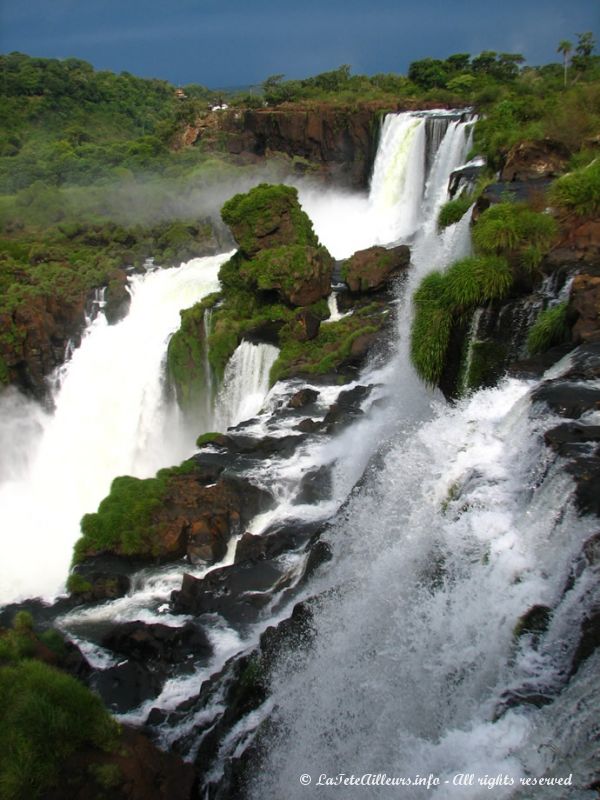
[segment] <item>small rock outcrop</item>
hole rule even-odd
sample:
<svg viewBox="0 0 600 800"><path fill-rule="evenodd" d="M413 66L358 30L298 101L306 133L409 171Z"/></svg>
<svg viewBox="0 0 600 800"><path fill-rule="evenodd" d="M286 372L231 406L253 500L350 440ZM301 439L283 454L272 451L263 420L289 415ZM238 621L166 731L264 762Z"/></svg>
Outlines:
<svg viewBox="0 0 600 800"><path fill-rule="evenodd" d="M410 259L410 248L404 244L400 246L388 249L380 246L374 246L362 251L358 251L346 261L342 269L344 279L352 293L376 292L386 287L389 281L408 267Z"/></svg>
<svg viewBox="0 0 600 800"><path fill-rule="evenodd" d="M523 141L516 144L509 150L501 176L501 181L528 181L543 178L553 178L563 173L567 166L570 155L569 151L563 143L549 139L543 139L534 141Z"/></svg>

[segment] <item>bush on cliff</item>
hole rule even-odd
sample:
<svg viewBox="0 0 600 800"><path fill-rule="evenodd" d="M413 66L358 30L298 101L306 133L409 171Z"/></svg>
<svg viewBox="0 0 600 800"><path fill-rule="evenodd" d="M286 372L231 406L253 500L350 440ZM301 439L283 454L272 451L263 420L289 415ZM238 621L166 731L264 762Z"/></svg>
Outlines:
<svg viewBox="0 0 600 800"><path fill-rule="evenodd" d="M470 195L461 195L461 196L444 204L439 211L437 223L440 230L458 222L469 209L474 201L474 198Z"/></svg>
<svg viewBox="0 0 600 800"><path fill-rule="evenodd" d="M476 256L456 262L444 273L434 272L424 278L413 298L415 313L411 334L411 360L419 376L429 385L436 385L442 374L453 324L475 307L489 301L505 297L513 282L511 267L505 259L487 256Z"/></svg>
<svg viewBox="0 0 600 800"><path fill-rule="evenodd" d="M600 158L596 158L591 164L563 176L553 183L549 194L551 202L581 217L594 215L600 213Z"/></svg>
<svg viewBox="0 0 600 800"><path fill-rule="evenodd" d="M30 660L19 660L10 665L0 667L0 705L4 719L0 731L0 796L6 800L35 800L58 785L63 778L62 772L69 757L83 748L96 748L107 753L117 747L119 731L118 726L105 709L100 699L75 679L41 662Z"/></svg>
<svg viewBox="0 0 600 800"><path fill-rule="evenodd" d="M481 215L473 229L473 242L479 251L487 255L499 255L518 260L522 266L531 270L538 266L544 255L550 248L558 232L557 222L547 214L533 211L524 204L520 203L503 202L491 206Z"/></svg>

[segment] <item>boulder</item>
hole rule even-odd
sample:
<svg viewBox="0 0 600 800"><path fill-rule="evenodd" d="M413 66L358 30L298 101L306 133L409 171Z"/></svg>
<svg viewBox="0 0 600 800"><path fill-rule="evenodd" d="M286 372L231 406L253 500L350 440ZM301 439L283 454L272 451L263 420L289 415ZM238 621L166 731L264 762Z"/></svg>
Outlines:
<svg viewBox="0 0 600 800"><path fill-rule="evenodd" d="M566 418L577 419L587 411L595 411L600 410L600 389L566 381L549 381L542 383L531 395L532 403L544 403L555 413Z"/></svg>
<svg viewBox="0 0 600 800"><path fill-rule="evenodd" d="M589 657L600 645L600 608L596 607L591 610L586 616L581 625L580 634L578 645L574 654L571 666L571 675L577 672L583 661Z"/></svg>
<svg viewBox="0 0 600 800"><path fill-rule="evenodd" d="M238 194L226 202L221 211L222 219L230 228L242 254L248 259L252 259L262 250L284 246L297 245L318 247L318 241L308 217L300 207L297 190L291 186L260 184L244 194Z"/></svg>
<svg viewBox="0 0 600 800"><path fill-rule="evenodd" d="M307 387L296 392L292 395L287 404L288 408L298 409L303 408L314 403L319 396L319 392L313 389Z"/></svg>
<svg viewBox="0 0 600 800"><path fill-rule="evenodd" d="M526 181L543 178L553 178L563 173L567 166L570 155L569 151L563 143L549 139L519 142L510 149L506 157L505 165L501 173L501 181Z"/></svg>
<svg viewBox="0 0 600 800"><path fill-rule="evenodd" d="M241 264L239 274L247 283L260 291L276 291L283 302L293 306L308 306L328 296L331 290L331 282L333 259L323 247L312 245L294 244L264 249L250 260ZM308 338L314 338L318 331L318 324L316 328Z"/></svg>
<svg viewBox="0 0 600 800"><path fill-rule="evenodd" d="M171 596L173 607L176 613L191 613L195 615L217 613L224 617L229 624L244 626L257 620L262 608L269 603L276 585L280 588L283 575L283 568L272 561L246 561L213 570L201 579L184 573L181 590L173 592Z"/></svg>
<svg viewBox="0 0 600 800"><path fill-rule="evenodd" d="M114 625L104 636L101 642L102 646L140 662L154 661L163 664L173 664L189 659L208 658L212 653L212 647L206 633L194 623L187 622L180 628L157 623L149 624L137 621Z"/></svg>
<svg viewBox="0 0 600 800"><path fill-rule="evenodd" d="M357 252L345 263L342 273L350 291L354 293L371 292L377 292L386 287L391 279L395 277L408 267L410 260L410 248L404 244L400 246L388 249L384 247L376 246Z"/></svg>
<svg viewBox="0 0 600 800"><path fill-rule="evenodd" d="M151 669L146 665L133 660L129 660L103 670L96 671L92 676L88 686L98 693L109 710L114 713L125 713L135 708L144 702L158 696L162 688L166 675L165 671Z"/></svg>

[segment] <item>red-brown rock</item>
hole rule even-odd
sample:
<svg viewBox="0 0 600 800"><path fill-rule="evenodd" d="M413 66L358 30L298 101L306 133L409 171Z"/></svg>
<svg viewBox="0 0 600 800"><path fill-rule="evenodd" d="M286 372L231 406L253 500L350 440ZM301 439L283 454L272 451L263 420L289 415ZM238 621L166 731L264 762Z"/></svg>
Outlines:
<svg viewBox="0 0 600 800"><path fill-rule="evenodd" d="M410 260L410 251L407 245L401 245L397 247L388 249L380 246L374 246L365 250L357 251L345 264L343 268L343 275L348 286L353 293L368 292L375 292L384 288L389 281L403 270L407 268Z"/></svg>
<svg viewBox="0 0 600 800"><path fill-rule="evenodd" d="M578 343L600 341L600 277L593 276L586 274L580 274L574 278L571 290L570 307L578 313L578 318L572 329L573 340Z"/></svg>
<svg viewBox="0 0 600 800"><path fill-rule="evenodd" d="M570 155L568 149L560 142L549 139L520 142L512 147L508 153L505 165L501 173L501 181L523 181L544 178L552 178L561 174L565 171Z"/></svg>

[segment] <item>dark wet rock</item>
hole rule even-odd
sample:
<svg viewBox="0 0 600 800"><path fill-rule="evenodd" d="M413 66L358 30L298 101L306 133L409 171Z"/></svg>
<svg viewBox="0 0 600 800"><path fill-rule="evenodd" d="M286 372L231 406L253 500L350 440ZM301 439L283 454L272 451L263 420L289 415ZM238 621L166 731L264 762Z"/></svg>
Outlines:
<svg viewBox="0 0 600 800"><path fill-rule="evenodd" d="M303 433L314 433L319 431L325 424L321 421L317 421L310 418L305 418L298 423L295 428Z"/></svg>
<svg viewBox="0 0 600 800"><path fill-rule="evenodd" d="M320 328L321 318L317 315L309 308L301 308L295 316L294 338L300 342L304 342L312 340L317 337Z"/></svg>
<svg viewBox="0 0 600 800"><path fill-rule="evenodd" d="M567 464L566 469L573 477L576 485L575 494L575 499L578 510L583 514L594 514L600 517L600 457L594 456L582 456L574 459Z"/></svg>
<svg viewBox="0 0 600 800"><path fill-rule="evenodd" d="M283 553L297 550L323 528L323 522L306 522L302 520L287 520L282 523L277 523L268 528L262 533L257 535L246 532L238 542L235 557L235 562L266 560L275 558Z"/></svg>
<svg viewBox="0 0 600 800"><path fill-rule="evenodd" d="M213 648L204 630L188 621L181 628L156 623L150 625L137 621L114 625L105 635L102 640L102 646L140 662L154 661L172 664L191 658L196 659L210 657Z"/></svg>
<svg viewBox="0 0 600 800"><path fill-rule="evenodd" d="M319 392L313 389L307 387L300 390L293 394L286 405L290 408L295 409L303 408L316 402L319 396Z"/></svg>
<svg viewBox="0 0 600 800"><path fill-rule="evenodd" d="M89 684L101 697L106 706L114 713L125 713L137 707L142 703L155 697L160 693L166 674L161 670L152 670L132 660L94 673L91 678Z"/></svg>
<svg viewBox="0 0 600 800"><path fill-rule="evenodd" d="M586 412L600 410L600 389L562 380L558 382L552 381L546 382L534 390L531 396L532 403L543 403L558 415L569 418L576 419Z"/></svg>
<svg viewBox="0 0 600 800"><path fill-rule="evenodd" d="M317 469L311 470L304 474L300 481L298 493L294 499L293 504L304 504L315 505L331 496L332 488L332 465L323 465Z"/></svg>
<svg viewBox="0 0 600 800"><path fill-rule="evenodd" d="M313 603L309 601L301 601L294 606L290 617L282 621L275 626L270 626L261 634L259 643L263 664L268 668L272 667L282 655L293 652L299 649L306 649L314 637L313 616Z"/></svg>
<svg viewBox="0 0 600 800"><path fill-rule="evenodd" d="M300 583L306 583L312 576L317 569L323 564L331 560L333 556L331 546L325 541L320 539L311 546L308 558L301 578Z"/></svg>
<svg viewBox="0 0 600 800"><path fill-rule="evenodd" d="M580 274L575 276L571 288L569 306L578 317L572 329L573 340L577 342L600 342L600 277L587 274Z"/></svg>
<svg viewBox="0 0 600 800"><path fill-rule="evenodd" d="M90 603L114 599L126 595L131 589L131 575L143 566L143 561L107 554L88 557L75 566L69 580L68 587L72 597L79 603Z"/></svg>
<svg viewBox="0 0 600 800"><path fill-rule="evenodd" d="M243 624L254 622L258 617L262 608L269 602L276 587L281 588L285 585L283 568L270 561L260 560L243 562L213 570L203 578L196 578L188 574L184 574L181 590L172 592L171 600L176 613L191 613L195 615L216 613L221 615L231 624Z"/></svg>
<svg viewBox="0 0 600 800"><path fill-rule="evenodd" d="M32 615L34 626L44 628L52 625L52 624L57 617L73 609L74 603L70 598L63 597L57 599L54 603L50 604L39 598L28 599L17 603L11 603L5 606L0 609L0 627L11 628L14 620L17 613L24 611Z"/></svg>
<svg viewBox="0 0 600 800"><path fill-rule="evenodd" d="M524 706L532 706L536 708L540 708L553 702L556 696L548 690L547 692L537 687L529 687L525 686L515 690L510 690L503 693L494 711L493 718L494 722L498 721L506 712L513 708Z"/></svg>
<svg viewBox="0 0 600 800"><path fill-rule="evenodd" d="M600 531L586 540L583 547L583 554L589 566L594 566L600 564Z"/></svg>
<svg viewBox="0 0 600 800"><path fill-rule="evenodd" d="M587 343L578 347L573 352L570 357L571 365L561 377L561 380L575 381L588 380L596 380L600 379L600 342L594 343Z"/></svg>
<svg viewBox="0 0 600 800"><path fill-rule="evenodd" d="M542 605L534 605L523 615L519 619L514 629L514 634L515 638L519 638L525 635L530 635L537 639L541 635L547 630L549 623L552 611L549 607Z"/></svg>
<svg viewBox="0 0 600 800"><path fill-rule="evenodd" d="M374 387L374 385L372 384L367 386L359 385L349 390L343 390L338 396L336 403L340 408L347 409L359 409L362 401L366 399Z"/></svg>
<svg viewBox="0 0 600 800"><path fill-rule="evenodd" d="M600 607L596 607L591 610L583 621L581 625L579 640L572 662L571 669L571 675L577 672L583 661L589 657L600 645Z"/></svg>
<svg viewBox="0 0 600 800"><path fill-rule="evenodd" d="M118 322L126 316L129 310L131 302L131 296L127 288L128 282L128 276L124 270L115 270L111 273L110 278L105 294L105 302L104 313L109 324L114 324Z"/></svg>
<svg viewBox="0 0 600 800"><path fill-rule="evenodd" d="M544 435L544 440L547 445L564 457L576 456L589 449L595 444L600 443L600 426L588 425L572 422L568 423L564 423L548 431Z"/></svg>
<svg viewBox="0 0 600 800"><path fill-rule="evenodd" d="M508 365L507 371L509 375L517 378L526 379L539 378L551 367L571 351L576 346L572 343L567 343L553 348L543 353L528 358L515 361Z"/></svg>

